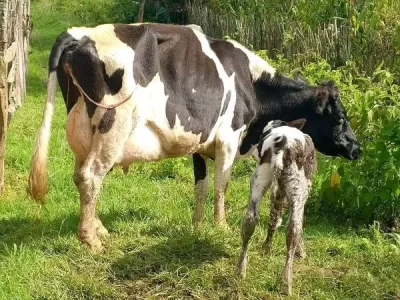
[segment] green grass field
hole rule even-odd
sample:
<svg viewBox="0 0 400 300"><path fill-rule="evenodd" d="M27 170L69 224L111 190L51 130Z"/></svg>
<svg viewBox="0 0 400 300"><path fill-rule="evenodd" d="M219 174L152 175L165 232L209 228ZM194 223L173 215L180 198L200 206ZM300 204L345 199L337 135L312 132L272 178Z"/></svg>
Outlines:
<svg viewBox="0 0 400 300"><path fill-rule="evenodd" d="M250 299L279 299L279 283L285 255L285 228L278 231L272 253L268 256L261 255L261 244L265 234L268 211L267 198L262 206L261 221L251 243L248 274L246 280L238 280L233 274L240 247L240 222L248 201L250 175L255 165L251 160L237 163L227 197L229 231L221 231L214 227L212 220L212 190L206 206L206 219L200 228L194 229L190 222L193 205L193 178L190 158L133 165L126 177L120 169L115 169L105 180L98 207L100 217L112 235L104 241L105 253L94 254L78 243L77 234L79 203L77 190L71 180L74 162L65 137L66 111L59 92L56 107L56 113L53 123L49 165L50 188L46 205L42 207L34 203L27 197L26 188L33 142L40 125L45 98L48 54L55 37L68 26L78 24L73 14L55 12L48 1L34 1L32 9L34 26L29 61L28 91L24 106L18 110L9 128L6 163L6 187L0 201L0 299ZM400 245L378 233L377 229L354 229L319 216L307 214L305 218L305 244L308 257L294 263L294 299L400 299Z"/></svg>

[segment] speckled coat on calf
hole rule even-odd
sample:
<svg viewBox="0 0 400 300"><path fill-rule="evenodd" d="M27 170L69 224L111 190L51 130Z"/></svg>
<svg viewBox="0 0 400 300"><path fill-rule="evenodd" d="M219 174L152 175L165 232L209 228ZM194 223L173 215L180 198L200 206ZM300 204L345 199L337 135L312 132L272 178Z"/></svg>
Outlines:
<svg viewBox="0 0 400 300"><path fill-rule="evenodd" d="M263 246L265 252L269 252L272 246L272 239L277 227L281 224L283 211L286 200L290 208L290 215L288 222L286 235L287 255L283 274L282 293L291 294L292 286L292 266L294 256L305 257L302 239L302 228L304 208L312 183L313 174L316 168L316 158L314 145L311 138L299 130L282 121L271 121L265 128L261 136L259 145L255 155L260 160L251 180L251 194L247 212L242 223L242 248L237 267L237 274L244 278L247 264L247 250L250 239L254 232L259 214L259 205L266 188L271 187L271 194L270 217L267 236ZM290 125L303 127L305 119L293 121Z"/></svg>

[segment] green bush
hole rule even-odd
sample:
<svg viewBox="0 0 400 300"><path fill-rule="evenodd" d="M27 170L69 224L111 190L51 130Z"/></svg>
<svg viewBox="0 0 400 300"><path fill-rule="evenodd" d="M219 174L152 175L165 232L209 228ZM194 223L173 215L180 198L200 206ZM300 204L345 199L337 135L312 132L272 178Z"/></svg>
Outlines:
<svg viewBox="0 0 400 300"><path fill-rule="evenodd" d="M317 83L325 79L333 79L339 85L342 100L348 112L349 118L356 135L362 146L363 153L361 159L351 162L341 158L329 158L319 154L319 162L318 173L315 179L313 195L309 208L317 213L322 212L346 219L350 221L370 223L374 220L382 220L387 227L397 227L400 217L400 88L394 81L393 75L389 72L381 69L381 65L370 77L357 72L353 62L349 62L343 67L333 70L327 62L321 59L318 63L311 63L302 70L303 74L313 83ZM271 63L287 72L290 68L290 61L282 59ZM265 52L260 52L261 56L265 56Z"/></svg>

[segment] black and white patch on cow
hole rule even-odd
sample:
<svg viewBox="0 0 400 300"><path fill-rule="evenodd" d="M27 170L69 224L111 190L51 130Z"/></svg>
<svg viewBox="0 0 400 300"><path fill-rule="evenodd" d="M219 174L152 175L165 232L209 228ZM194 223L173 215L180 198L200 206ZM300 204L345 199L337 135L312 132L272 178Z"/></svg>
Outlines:
<svg viewBox="0 0 400 300"><path fill-rule="evenodd" d="M120 131L131 131L124 146L124 150L116 162L125 166L135 161L149 161L207 150L214 141L217 134L230 142L231 126L235 102L234 75L228 76L219 60L211 49L206 37L197 29L178 27L177 37L169 36L170 40L164 42L166 49L158 49L158 39L171 33L158 30L157 26L151 30L143 26L103 25L92 30L76 28L67 31L76 40L86 40L83 44L67 56L67 61L73 70L80 70L74 76L89 96L96 101L103 97L102 104L112 104L132 93L131 102L124 105L123 115L130 109L132 116ZM86 133L79 128L79 133L73 130L79 107L78 104L67 122L69 142L74 151L83 161L90 147ZM110 119L110 113L96 107L93 103L86 102L90 123L98 127L100 133L108 132L114 120L121 119L115 111ZM196 60L186 62L186 66L177 64L171 67L170 63L183 61L182 52L174 51L176 47L181 47L178 34L185 36L187 51L197 55ZM110 80L116 73L121 75L123 83L118 92L112 91ZM207 75L211 84L204 85L197 76L198 63ZM79 64L95 64L92 68L87 67L85 72L79 69ZM105 64L105 73L102 81L100 70ZM115 78L112 82L121 82ZM202 99L209 99L208 103Z"/></svg>
<svg viewBox="0 0 400 300"><path fill-rule="evenodd" d="M208 188L207 159L215 160L214 219L219 224L225 227L224 197L234 160L239 154L243 155L256 147L263 128L272 119L290 120L303 117L307 118L310 134L317 148L331 155L341 155L356 159L359 146L350 127L336 125L339 118L348 123L344 109L341 105L337 88L330 85L312 86L284 76L255 54L236 42L209 38L195 25L184 26L146 23L142 24L106 24L91 28L85 27L74 27L61 34L55 41L49 59L49 75L46 106L42 126L39 132L33 156L29 183L31 195L36 199L43 199L46 192L47 178L46 162L57 80L61 89L67 111L67 140L76 159L74 181L79 191L81 200L80 239L94 248L101 247L97 234L106 232L94 210L103 178L114 165L121 165L125 170L135 161L153 161L192 154L195 170L196 206L192 221L198 222L202 219Z"/></svg>

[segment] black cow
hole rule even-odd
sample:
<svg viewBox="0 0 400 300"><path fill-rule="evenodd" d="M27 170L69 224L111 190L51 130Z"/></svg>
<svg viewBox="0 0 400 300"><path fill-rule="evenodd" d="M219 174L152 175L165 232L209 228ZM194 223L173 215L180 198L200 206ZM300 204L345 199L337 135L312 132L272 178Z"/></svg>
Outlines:
<svg viewBox="0 0 400 300"><path fill-rule="evenodd" d="M265 61L236 42L232 41L209 39L195 26L184 26L153 24L105 24L93 28L79 27L71 28L59 36L54 44L50 55L47 99L43 122L36 142L29 181L31 195L36 199L43 199L46 192L47 155L51 121L57 81L59 82L68 112L67 125L67 139L76 159L74 181L79 190L81 201L81 211L79 229L80 240L93 248L102 247L98 235L108 233L97 216L95 207L102 179L115 164L125 168L135 161L153 161L169 157L176 157L192 154L194 159L197 202L193 220L198 221L202 218L204 201L207 189L206 158L215 159L215 220L220 224L225 225L224 194L235 157L251 152L256 144L263 127L272 119L290 120L300 118L308 118L304 131L312 137L316 146L321 152L331 155L341 155L351 159L357 158L360 152L358 144L350 127L336 87L331 82L315 87L283 76Z"/></svg>

